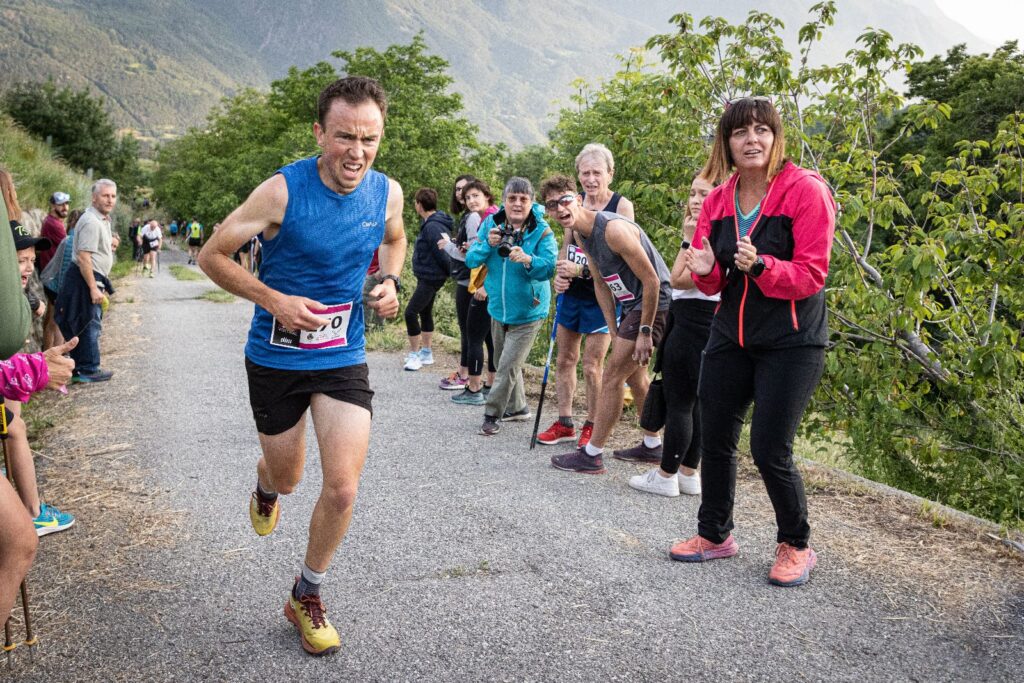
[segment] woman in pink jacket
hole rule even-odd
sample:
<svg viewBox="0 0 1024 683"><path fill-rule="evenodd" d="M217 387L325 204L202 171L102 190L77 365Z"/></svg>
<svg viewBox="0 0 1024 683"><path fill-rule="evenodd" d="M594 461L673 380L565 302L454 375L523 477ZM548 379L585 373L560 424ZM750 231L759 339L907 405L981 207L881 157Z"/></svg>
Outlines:
<svg viewBox="0 0 1024 683"><path fill-rule="evenodd" d="M819 175L786 161L784 131L779 113L766 97L747 97L730 103L720 119L708 170L713 177L732 176L706 197L687 259L696 287L707 295L722 294L703 358L698 394L702 409L702 497L696 536L673 546L669 554L675 560L695 562L734 556L739 547L732 535L736 472L736 448L746 411L753 402L750 437L751 451L774 508L778 528L775 564L768 575L770 583L790 587L806 583L817 559L809 544L810 529L802 479L793 461L792 445L797 427L820 379L828 336L824 288L834 231L836 205L825 182Z"/></svg>

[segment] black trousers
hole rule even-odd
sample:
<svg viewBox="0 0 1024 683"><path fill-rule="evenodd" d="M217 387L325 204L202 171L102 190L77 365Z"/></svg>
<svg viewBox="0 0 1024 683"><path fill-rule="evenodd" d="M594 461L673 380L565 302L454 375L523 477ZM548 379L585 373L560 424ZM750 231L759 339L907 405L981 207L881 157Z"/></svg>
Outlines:
<svg viewBox="0 0 1024 683"><path fill-rule="evenodd" d="M792 445L798 425L820 379L824 364L824 349L820 347L800 347L777 349L746 349L713 331L703 356L698 395L701 406L702 501L698 514L698 534L715 543L722 543L732 530L737 464L736 449L744 417L750 404L754 404L750 434L752 456L764 482L776 516L777 540L801 548L807 547L810 534L805 494L802 480L793 460Z"/></svg>
<svg viewBox="0 0 1024 683"><path fill-rule="evenodd" d="M468 316L472 296L468 291L468 287L460 284L456 284L456 290L455 301L458 325L460 332L460 366L468 368L469 360L469 349Z"/></svg>
<svg viewBox="0 0 1024 683"><path fill-rule="evenodd" d="M412 296L407 304L404 316L408 336L416 336L423 332L434 332L434 324L432 313L434 301L437 293L444 285L446 280L433 281L420 279Z"/></svg>
<svg viewBox="0 0 1024 683"><path fill-rule="evenodd" d="M491 331L491 317L487 310L487 300L479 301L471 296L467 316L467 329L469 342L467 352L467 360L468 374L472 376L478 376L483 374L484 358L484 345L487 350L487 364L489 372L495 372L493 339Z"/></svg>
<svg viewBox="0 0 1024 683"><path fill-rule="evenodd" d="M672 302L670 310L669 333L662 348L662 376L666 407L662 471L675 474L681 465L696 469L700 463L700 415L697 394L702 354L710 334L710 328L717 302L700 299L679 299Z"/></svg>

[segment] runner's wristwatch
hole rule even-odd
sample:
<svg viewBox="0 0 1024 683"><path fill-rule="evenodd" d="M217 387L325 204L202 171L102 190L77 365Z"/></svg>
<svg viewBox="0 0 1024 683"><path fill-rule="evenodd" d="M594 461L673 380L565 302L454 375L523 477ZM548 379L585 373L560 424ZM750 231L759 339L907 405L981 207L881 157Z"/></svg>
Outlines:
<svg viewBox="0 0 1024 683"><path fill-rule="evenodd" d="M639 328L639 333L647 336L651 336L652 332L652 326L643 324Z"/></svg>
<svg viewBox="0 0 1024 683"><path fill-rule="evenodd" d="M396 293L399 293L401 290L401 281L399 276L391 274L387 274L382 276L380 280L382 284L386 280L390 280L394 282Z"/></svg>

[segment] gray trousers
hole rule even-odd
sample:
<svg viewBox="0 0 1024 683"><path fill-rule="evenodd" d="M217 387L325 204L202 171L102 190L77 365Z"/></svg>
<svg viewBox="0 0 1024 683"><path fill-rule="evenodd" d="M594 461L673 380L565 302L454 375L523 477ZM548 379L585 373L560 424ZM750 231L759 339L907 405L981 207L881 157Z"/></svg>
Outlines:
<svg viewBox="0 0 1024 683"><path fill-rule="evenodd" d="M497 368L494 381L485 406L485 416L501 418L505 412L519 412L527 407L522 371L522 367L526 361L535 339L544 320L518 325L504 325L492 319L492 331Z"/></svg>

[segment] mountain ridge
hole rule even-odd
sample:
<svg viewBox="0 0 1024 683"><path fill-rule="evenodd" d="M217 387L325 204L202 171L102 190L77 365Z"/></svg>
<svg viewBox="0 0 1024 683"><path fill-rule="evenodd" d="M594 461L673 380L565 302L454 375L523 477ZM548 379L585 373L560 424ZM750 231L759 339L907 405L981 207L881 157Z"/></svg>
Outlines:
<svg viewBox="0 0 1024 683"><path fill-rule="evenodd" d="M6 0L0 14L0 88L16 81L53 78L58 84L85 87L110 99L114 120L143 138L158 141L202 124L211 106L247 87L264 88L294 65L303 68L330 58L331 51L406 43L421 29L429 49L449 61L455 90L463 95L467 117L480 127L482 139L518 145L543 142L557 112L569 99L572 81L580 77L592 82L610 77L618 67L615 56L643 43L653 34L673 30L667 19L684 10L698 18L710 13L741 22L751 7L746 0L653 0L637 5L605 0L564 0L558 4L524 0L415 0L294 0L285 6L254 0L144 0ZM919 43L929 56L963 41L973 50L990 47L941 13L932 0L840 0L837 24L815 54L827 62L839 59L868 24L891 31L897 41ZM786 22L785 35L792 40L812 4L765 0L759 7Z"/></svg>

